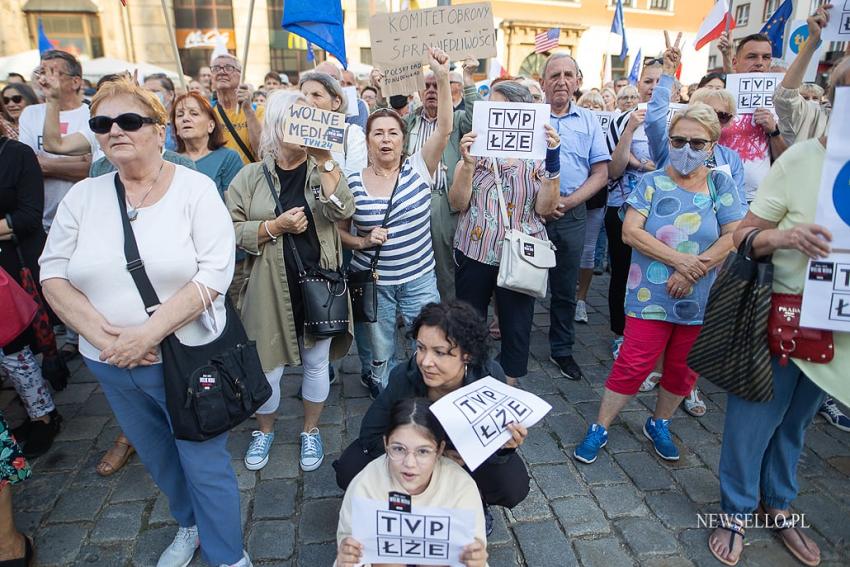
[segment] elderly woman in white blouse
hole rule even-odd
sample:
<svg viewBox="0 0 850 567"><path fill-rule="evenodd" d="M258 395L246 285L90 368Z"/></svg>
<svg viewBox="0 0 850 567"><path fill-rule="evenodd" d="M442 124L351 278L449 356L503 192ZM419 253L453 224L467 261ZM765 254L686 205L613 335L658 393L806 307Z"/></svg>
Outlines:
<svg viewBox="0 0 850 567"><path fill-rule="evenodd" d="M172 332L186 345L203 345L215 339L225 320L224 296L233 275L235 238L229 216L212 180L202 174L164 161L161 154L165 138L166 111L155 95L122 78L102 86L92 101L90 126L100 146L119 171L77 183L60 204L40 262L44 296L62 320L80 333L80 350L86 364L98 380L121 427L137 451L148 472L169 500L169 508L179 526L176 537L161 555L157 567L187 566L199 545L205 560L212 565L247 567L250 563L242 547L238 485L226 446L227 433L200 443L174 439L166 410L163 370L159 355L159 343ZM126 208L144 267L162 304L149 315L126 266L120 206ZM208 306L198 292L206 287L218 325L205 324L199 316ZM126 198L119 203L122 185Z"/></svg>

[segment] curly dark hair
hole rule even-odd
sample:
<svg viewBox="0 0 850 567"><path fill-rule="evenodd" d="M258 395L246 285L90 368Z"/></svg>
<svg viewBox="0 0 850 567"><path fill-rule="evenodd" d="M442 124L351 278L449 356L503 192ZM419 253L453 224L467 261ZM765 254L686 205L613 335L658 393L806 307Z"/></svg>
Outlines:
<svg viewBox="0 0 850 567"><path fill-rule="evenodd" d="M469 362L476 366L482 366L487 359L489 352L488 340L489 334L486 322L476 309L466 302L458 300L451 300L438 303L430 303L425 306L413 322L408 337L415 340L418 335L419 329L424 326L440 328L445 334L452 348L460 348L461 352L469 356Z"/></svg>

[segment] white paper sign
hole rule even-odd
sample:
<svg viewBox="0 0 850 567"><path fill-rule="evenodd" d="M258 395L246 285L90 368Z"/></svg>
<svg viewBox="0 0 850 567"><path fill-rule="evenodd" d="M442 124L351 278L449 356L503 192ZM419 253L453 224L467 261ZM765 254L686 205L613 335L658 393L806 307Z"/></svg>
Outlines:
<svg viewBox="0 0 850 567"><path fill-rule="evenodd" d="M548 122L550 114L550 105L543 104L479 101L474 105L472 131L478 135L471 147L470 154L476 156L503 158L536 159L545 159L547 145L544 126Z"/></svg>
<svg viewBox="0 0 850 567"><path fill-rule="evenodd" d="M688 104L680 103L669 103L668 107L667 118L667 125L669 126L673 116L675 113L685 109L688 107ZM637 108L640 110L647 110L648 106L648 103L639 103Z"/></svg>
<svg viewBox="0 0 850 567"><path fill-rule="evenodd" d="M363 545L362 563L372 565L387 564L446 565L462 567L460 556L463 548L474 541L474 514L471 510L415 507L408 513L389 508L388 499L383 502L354 496L352 500L352 537Z"/></svg>
<svg viewBox="0 0 850 567"><path fill-rule="evenodd" d="M842 332L850 332L850 253L834 253L821 260L809 260L804 288L800 322L802 327L830 330Z"/></svg>
<svg viewBox="0 0 850 567"><path fill-rule="evenodd" d="M613 120L615 113L610 111L591 111L596 117L604 134L608 135L607 134L610 127L611 121Z"/></svg>
<svg viewBox="0 0 850 567"><path fill-rule="evenodd" d="M798 56L800 50L808 39L808 26L806 20L795 20L790 27L790 32L787 36L787 40L784 58L789 67ZM805 82L813 82L816 80L818 64L822 57L824 48L823 39L815 51L807 68L803 80Z"/></svg>
<svg viewBox="0 0 850 567"><path fill-rule="evenodd" d="M727 83L726 88L735 98L738 114L753 114L758 108L774 110L773 98L776 87L782 80L784 73L738 73L727 75Z"/></svg>
<svg viewBox="0 0 850 567"><path fill-rule="evenodd" d="M829 21L826 27L822 31L821 37L824 42L839 42L850 41L850 0L832 0L833 7L829 14Z"/></svg>
<svg viewBox="0 0 850 567"><path fill-rule="evenodd" d="M551 405L533 394L507 385L489 376L446 395L432 405L430 409L440 422L469 469L473 471L513 437L507 427L508 423L521 423L527 428L539 422L551 409Z"/></svg>
<svg viewBox="0 0 850 567"><path fill-rule="evenodd" d="M343 87L342 89L345 96L347 104L346 109L346 116L359 116L358 98L359 99L356 86L350 86L348 87Z"/></svg>

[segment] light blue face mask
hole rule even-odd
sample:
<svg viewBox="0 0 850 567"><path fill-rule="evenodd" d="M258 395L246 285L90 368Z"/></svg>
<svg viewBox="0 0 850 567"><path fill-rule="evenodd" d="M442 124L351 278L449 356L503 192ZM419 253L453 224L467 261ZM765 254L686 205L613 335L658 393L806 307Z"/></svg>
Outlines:
<svg viewBox="0 0 850 567"><path fill-rule="evenodd" d="M690 174L703 164L709 155L709 149L697 150L692 149L689 143L681 148L670 147L669 152L669 157L670 165L681 175L686 176Z"/></svg>

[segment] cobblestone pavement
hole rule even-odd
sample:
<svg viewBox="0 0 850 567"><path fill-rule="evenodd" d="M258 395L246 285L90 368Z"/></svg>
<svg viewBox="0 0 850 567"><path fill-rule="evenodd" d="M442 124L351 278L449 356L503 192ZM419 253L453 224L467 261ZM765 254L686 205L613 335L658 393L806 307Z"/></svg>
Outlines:
<svg viewBox="0 0 850 567"><path fill-rule="evenodd" d="M575 356L588 378L577 383L561 379L549 360L546 305L537 305L530 372L520 386L543 397L554 407L543 423L533 428L521 452L533 476L529 498L511 511L496 509L496 526L489 543L490 566L563 567L577 564L587 567L720 565L707 550L708 530L698 527L697 512L719 512L718 465L725 396L710 384L703 384L709 413L697 420L678 410L671 427L683 453L680 462L669 465L656 457L640 431L656 394L642 394L630 403L611 430L610 442L593 466L580 465L568 456L596 414L605 377L611 365L606 298L607 278L596 278L589 300L590 325L579 325ZM152 565L176 532L165 501L135 456L121 472L104 480L93 471L102 453L111 445L118 431L108 404L90 373L75 359L71 385L55 397L66 423L51 452L34 462L34 477L16 488L14 500L19 528L35 536L39 565ZM332 388L321 426L327 457L317 472L303 473L298 468L298 435L303 406L295 397L299 384L297 372L287 372L275 446L268 465L259 472L248 472L240 462L250 437L251 420L233 432L229 443L242 497L242 518L247 549L256 565L330 567L335 556L334 538L341 497L330 463L358 433L360 421L370 402L359 381L356 355L341 361L342 377ZM800 496L795 504L813 527L812 535L821 547L825 565L850 565L850 435L831 427L818 417L808 433L807 445L799 467ZM776 567L798 565L773 534L760 528L749 530L741 565ZM8 406L12 391L0 391L0 407ZM192 565L202 565L197 556Z"/></svg>

